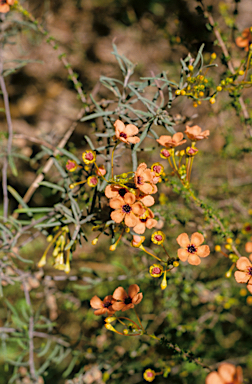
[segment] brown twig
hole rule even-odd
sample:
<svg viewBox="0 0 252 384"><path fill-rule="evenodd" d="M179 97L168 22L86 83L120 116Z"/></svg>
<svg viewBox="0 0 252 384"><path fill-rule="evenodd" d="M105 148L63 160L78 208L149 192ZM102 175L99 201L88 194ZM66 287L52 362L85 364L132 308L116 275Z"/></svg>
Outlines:
<svg viewBox="0 0 252 384"><path fill-rule="evenodd" d="M5 83L3 75L3 35L1 37L0 58L0 86L2 91L4 102L5 111L8 128L8 138L6 155L4 159L2 171L2 177L3 199L3 216L6 220L8 216L8 198L7 179L8 161L11 154L12 147L13 131L11 116L10 111L8 94ZM1 15L1 26L3 22L5 17L5 16L2 12ZM1 35L2 35L2 26L1 28Z"/></svg>
<svg viewBox="0 0 252 384"><path fill-rule="evenodd" d="M40 184L43 180L45 175L50 169L53 164L54 160L54 159L50 157L47 161L41 172L36 178L31 185L25 194L23 198L23 200L26 204L28 202L34 193L37 188L39 187L39 182ZM77 117L77 121L74 121L70 127L69 127L61 141L59 143L57 147L59 148L63 148L64 147L77 126L78 122L85 112L85 109L82 108ZM53 157L60 153L60 149L56 149L53 153ZM19 215L18 213L14 213L13 216L16 220L17 219ZM17 209L22 208L21 204L20 203Z"/></svg>
<svg viewBox="0 0 252 384"><path fill-rule="evenodd" d="M69 347L70 345L71 344L61 339L56 336L48 334L47 333L34 331L33 334L34 337L43 338L49 339L55 342L60 345L61 345L65 347ZM20 332L14 328L0 327L0 334L3 333L11 333ZM21 334L20 335L21 337Z"/></svg>
<svg viewBox="0 0 252 384"><path fill-rule="evenodd" d="M226 59L226 61L228 68L232 74L235 74L235 70L233 65L230 59L230 56L223 40L220 33L216 27L215 24L214 20L212 16L209 12L205 11L204 14L206 18L208 18L209 22L213 29L213 31L221 48L224 55ZM245 121L245 122L249 136L252 137L252 127L250 123L247 122L250 117L247 109L242 96L238 98L241 108Z"/></svg>
<svg viewBox="0 0 252 384"><path fill-rule="evenodd" d="M13 137L13 139L24 139L38 144L47 147L52 150L56 150L55 146L41 139L39 139L35 137L31 137L27 135L23 134L14 134Z"/></svg>

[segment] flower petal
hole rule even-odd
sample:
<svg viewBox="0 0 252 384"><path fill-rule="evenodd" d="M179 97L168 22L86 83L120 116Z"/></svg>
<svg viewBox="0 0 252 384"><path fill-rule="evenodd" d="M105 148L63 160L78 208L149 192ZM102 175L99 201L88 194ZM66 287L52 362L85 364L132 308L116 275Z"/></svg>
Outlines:
<svg viewBox="0 0 252 384"><path fill-rule="evenodd" d="M107 308L102 308L97 310L96 311L95 309L94 314L98 316L101 315L105 314L107 312Z"/></svg>
<svg viewBox="0 0 252 384"><path fill-rule="evenodd" d="M124 200L120 197L115 197L111 199L109 203L110 207L114 209L120 209L124 204Z"/></svg>
<svg viewBox="0 0 252 384"><path fill-rule="evenodd" d="M143 294L141 293L139 293L132 298L132 303L135 305L139 304L142 300L143 298Z"/></svg>
<svg viewBox="0 0 252 384"><path fill-rule="evenodd" d="M245 244L245 248L246 252L251 253L252 251L252 242L248 242Z"/></svg>
<svg viewBox="0 0 252 384"><path fill-rule="evenodd" d="M128 124L127 126L126 124L125 131L124 131L127 135L128 136L134 136L138 134L139 130L136 126L132 124Z"/></svg>
<svg viewBox="0 0 252 384"><path fill-rule="evenodd" d="M208 375L206 378L205 384L225 384L221 378L220 377L218 373L214 371L209 374Z"/></svg>
<svg viewBox="0 0 252 384"><path fill-rule="evenodd" d="M118 192L119 191L115 190L114 186L110 185L107 185L105 189L105 196L108 198L112 198L118 196Z"/></svg>
<svg viewBox="0 0 252 384"><path fill-rule="evenodd" d="M139 222L135 227L134 225L133 231L138 234L143 234L145 231L146 227L144 223Z"/></svg>
<svg viewBox="0 0 252 384"><path fill-rule="evenodd" d="M155 201L154 199L151 195L148 195L144 196L139 199L146 207L150 207L150 206L154 205Z"/></svg>
<svg viewBox="0 0 252 384"><path fill-rule="evenodd" d="M123 221L125 214L125 213L120 210L116 210L112 212L111 213L111 219L115 221L117 223L119 223Z"/></svg>
<svg viewBox="0 0 252 384"><path fill-rule="evenodd" d="M238 283L247 283L250 277L246 272L239 271L235 271L234 275L235 279Z"/></svg>
<svg viewBox="0 0 252 384"><path fill-rule="evenodd" d="M138 218L133 214L135 213L131 212L130 213L125 215L125 217L124 221L126 225L126 226L131 227L133 227L137 225L138 223Z"/></svg>
<svg viewBox="0 0 252 384"><path fill-rule="evenodd" d="M140 142L140 138L139 138L135 136L133 137L128 137L127 140L128 143L135 144L139 142Z"/></svg>
<svg viewBox="0 0 252 384"><path fill-rule="evenodd" d="M166 147L167 145L168 147L172 139L172 137L168 135L163 135L158 139L155 140L161 145Z"/></svg>
<svg viewBox="0 0 252 384"><path fill-rule="evenodd" d="M184 249L183 248L179 248L177 252L178 256L181 261L187 261L189 253Z"/></svg>
<svg viewBox="0 0 252 384"><path fill-rule="evenodd" d="M236 265L237 269L241 270L242 271L246 271L248 267L251 267L252 266L248 258L244 257L241 257L237 260Z"/></svg>
<svg viewBox="0 0 252 384"><path fill-rule="evenodd" d="M113 299L117 300L124 301L128 296L126 292L123 287L119 286L120 287L116 288L113 294ZM114 307L114 304L113 305Z"/></svg>
<svg viewBox="0 0 252 384"><path fill-rule="evenodd" d="M136 198L135 195L129 192L127 192L124 196L124 202L127 204L131 205L135 202Z"/></svg>
<svg viewBox="0 0 252 384"><path fill-rule="evenodd" d="M189 264L194 265L199 265L201 263L201 259L195 254L189 254L188 261Z"/></svg>
<svg viewBox="0 0 252 384"><path fill-rule="evenodd" d="M146 227L149 229L151 229L156 226L157 222L157 220L153 219L148 219L146 223Z"/></svg>
<svg viewBox="0 0 252 384"><path fill-rule="evenodd" d="M132 212L137 215L140 216L144 214L145 213L145 209L140 202L136 202L136 203L132 205Z"/></svg>
<svg viewBox="0 0 252 384"><path fill-rule="evenodd" d="M200 257L207 257L210 253L210 249L208 245L201 245L203 246L199 246L197 249L197 250L196 254Z"/></svg>
<svg viewBox="0 0 252 384"><path fill-rule="evenodd" d="M252 284L248 284L247 287L248 291L252 294Z"/></svg>
<svg viewBox="0 0 252 384"><path fill-rule="evenodd" d="M192 234L191 239L191 244L195 245L196 247L203 243L204 241L204 236L201 234L197 232L196 232Z"/></svg>
<svg viewBox="0 0 252 384"><path fill-rule="evenodd" d="M182 132L178 132L174 134L172 138L174 142L175 141L176 143L180 142L183 138L183 134Z"/></svg>
<svg viewBox="0 0 252 384"><path fill-rule="evenodd" d="M129 309L130 309L134 308L134 304L132 303L125 305L121 310L124 312L125 311Z"/></svg>
<svg viewBox="0 0 252 384"><path fill-rule="evenodd" d="M119 132L124 132L125 130L125 125L122 121L118 119L114 124L114 125L116 132L121 133Z"/></svg>
<svg viewBox="0 0 252 384"><path fill-rule="evenodd" d="M132 298L136 295L137 295L140 290L140 288L137 284L133 284L129 286L128 290L128 294L130 298Z"/></svg>
<svg viewBox="0 0 252 384"><path fill-rule="evenodd" d="M113 304L111 308L115 311L119 311L122 310L122 309L125 305L125 303L123 302L117 302L113 303Z"/></svg>
<svg viewBox="0 0 252 384"><path fill-rule="evenodd" d="M96 295L95 296L91 298L90 303L91 307L95 309L103 308L103 303L101 299Z"/></svg>
<svg viewBox="0 0 252 384"><path fill-rule="evenodd" d="M226 363L222 363L218 368L218 372L220 376L226 384L227 383L231 383L234 381L234 377L236 372L236 367L232 364Z"/></svg>
<svg viewBox="0 0 252 384"><path fill-rule="evenodd" d="M179 235L176 240L177 240L178 243L181 247L186 248L190 245L190 243L188 235L185 233L183 233Z"/></svg>

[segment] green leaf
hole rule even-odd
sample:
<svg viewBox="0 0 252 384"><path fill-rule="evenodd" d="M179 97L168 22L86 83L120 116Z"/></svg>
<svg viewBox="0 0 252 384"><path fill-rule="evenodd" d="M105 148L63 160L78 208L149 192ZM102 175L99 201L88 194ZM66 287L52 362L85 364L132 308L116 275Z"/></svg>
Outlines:
<svg viewBox="0 0 252 384"><path fill-rule="evenodd" d="M86 121L94 119L99 117L103 117L111 115L115 113L114 111L104 111L100 112L94 113L93 114L86 116L80 119L82 120L79 121Z"/></svg>
<svg viewBox="0 0 252 384"><path fill-rule="evenodd" d="M9 164L13 175L16 177L18 176L18 172L14 161L12 156L9 156L8 159Z"/></svg>
<svg viewBox="0 0 252 384"><path fill-rule="evenodd" d="M28 215L28 212L37 213L50 212L54 210L54 208L44 207L37 207L32 208L28 207L29 208L24 208L16 209L15 212L20 213L27 213Z"/></svg>
<svg viewBox="0 0 252 384"><path fill-rule="evenodd" d="M65 189L62 187L56 184L50 182L44 181L43 181L39 183L39 185L48 187L49 188L55 189L61 191L61 192L65 192Z"/></svg>

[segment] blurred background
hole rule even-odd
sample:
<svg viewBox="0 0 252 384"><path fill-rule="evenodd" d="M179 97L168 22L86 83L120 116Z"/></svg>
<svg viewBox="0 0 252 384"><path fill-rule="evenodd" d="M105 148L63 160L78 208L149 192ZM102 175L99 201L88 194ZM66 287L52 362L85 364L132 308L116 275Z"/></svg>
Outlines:
<svg viewBox="0 0 252 384"><path fill-rule="evenodd" d="M224 360L243 367L247 383L252 383L251 321L252 301L244 284L238 286L233 277L226 280L225 275L232 263L228 258L214 251L216 243L224 246L224 241L201 211L163 184L159 189L156 209L163 231L167 234L166 247L175 256L178 245L175 240L179 233L203 231L212 253L198 268L183 263L169 276L167 289L161 292L159 279L151 278L148 271L153 261L142 252L130 246L131 236L125 237L114 253L109 251L110 241L103 234L95 247L90 243L95 236L90 227L88 241L76 249L68 277L48 264L41 273L36 265L47 245L45 232L22 248L21 255L34 261L27 269L31 275L29 287L33 308L51 322L50 334L63 340L62 351L55 352L54 338L46 351L47 339L36 338L36 369L48 362L48 368L42 376L45 383L143 383L143 371L149 367L159 372L170 366L169 377L156 376L155 383L192 384L204 383L206 372L195 364L173 356L171 351L144 336L140 338L128 338L106 331L102 317L95 317L88 301L95 295L103 298L120 285L126 288L131 284L138 283L145 297L137 309L149 331L165 337L182 348L191 350L207 364L216 364ZM204 42L204 60L208 63L213 52L217 54L217 67L208 71L209 79L217 85L226 74L221 51L211 30L206 28L207 20L195 10L198 1L114 0L45 0L40 2L28 1L21 2L59 43L59 49L54 51L41 34L25 25L23 17L15 12L8 14L5 26L15 32L4 50L5 69L11 70L6 80L14 131L13 146L21 158L15 163L18 175L9 174L9 183L22 197L47 159L40 156L41 144L46 143L56 146L70 125L77 117L81 106L66 70L58 58L59 54L64 52L83 85L86 95L93 91L97 100L112 98L110 92L98 82L101 75L122 79L121 71L112 52L112 42L116 43L118 51L136 64L134 79L166 71L168 78L178 81L180 74L180 58L185 58L189 52L194 58ZM210 139L198 144L201 154L195 161L191 181L200 198L212 205L240 243L240 252L245 255L244 244L252 236L251 144L240 116L232 106L232 100L226 92L221 94L214 105L206 101L194 109L192 100L177 97L170 112L177 123L175 130L184 131L186 123L210 130ZM205 1L218 25L236 66L247 53L235 46L235 39L244 29L251 26L252 10L249 1ZM17 361L20 347L14 337L2 338L0 354L0 384L6 384L13 374L12 361ZM79 158L88 145L82 136L92 134L90 122L78 124L66 148ZM25 321L25 306L23 292L18 290L18 284L4 284L4 295L17 310L18 316ZM29 203L30 207L51 206L60 201L60 195L40 186ZM18 326L5 299L0 298L0 326ZM160 159L158 150L139 155L139 162L146 161L149 166ZM30 383L24 367L15 366L17 376L11 383ZM0 117L1 146L5 146L6 121L3 112ZM45 179L56 184L60 177L53 166ZM250 112L251 89L247 88L242 92ZM159 254L161 250L150 242L151 230L146 235L146 244ZM10 197L10 213L17 208L18 202ZM26 60L27 64L14 71L17 60ZM126 162L130 168L130 157L125 153Z"/></svg>

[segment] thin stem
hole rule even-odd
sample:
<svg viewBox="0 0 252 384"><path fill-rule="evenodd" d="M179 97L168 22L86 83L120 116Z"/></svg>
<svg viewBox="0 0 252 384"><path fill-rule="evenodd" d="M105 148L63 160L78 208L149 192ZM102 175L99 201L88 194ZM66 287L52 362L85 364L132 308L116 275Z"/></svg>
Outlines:
<svg viewBox="0 0 252 384"><path fill-rule="evenodd" d="M167 251L163 244L161 244L161 245L165 252L168 258L169 260L170 258L170 256Z"/></svg>
<svg viewBox="0 0 252 384"><path fill-rule="evenodd" d="M3 96L4 104L6 119L8 127L8 134L7 149L6 156L4 160L2 172L2 177L3 199L3 216L6 220L8 216L8 206L9 200L8 198L7 179L8 161L11 155L12 148L13 132L12 122L11 118L9 102L8 94L5 83L3 75L3 48L4 44L3 39L3 32L2 27L5 16L2 12L1 17L1 35L0 58L0 85L2 92Z"/></svg>
<svg viewBox="0 0 252 384"><path fill-rule="evenodd" d="M138 315L134 306L134 310L139 323L141 328L144 333L146 332Z"/></svg>
<svg viewBox="0 0 252 384"><path fill-rule="evenodd" d="M140 329L137 323L135 322L131 319L126 317L121 317L121 316L117 319L119 320L120 319L124 319L129 321L135 324L138 329Z"/></svg>
<svg viewBox="0 0 252 384"><path fill-rule="evenodd" d="M113 178L114 172L114 160L113 162L114 158L114 153L116 148L119 143L119 141L117 141L112 151L111 158L111 178Z"/></svg>
<svg viewBox="0 0 252 384"><path fill-rule="evenodd" d="M153 257L162 262L162 260L156 256L146 250L143 246L142 244L139 248L145 252L146 253Z"/></svg>
<svg viewBox="0 0 252 384"><path fill-rule="evenodd" d="M207 365L198 360L196 357L192 357L191 353L185 352L180 348L176 345L174 345L171 343L167 342L166 345L167 347L172 349L185 357L187 357L191 360L193 360L196 364L201 366L206 369L210 371L212 371L210 367ZM156 340L161 341L161 339L153 334L146 334L150 337Z"/></svg>
<svg viewBox="0 0 252 384"><path fill-rule="evenodd" d="M205 11L204 10L204 14L206 18L208 18L210 24L216 37L224 55L226 59L227 65L229 69L232 74L235 74L235 70L233 65L231 61L230 62L230 57L227 49L218 29L216 28L214 20L212 16L209 12ZM249 136L252 137L252 128L250 124L248 122L250 117L242 96L240 96L238 100L240 104L245 121L247 120L247 123L246 123ZM204 7L203 5L203 1L201 1L202 6Z"/></svg>

